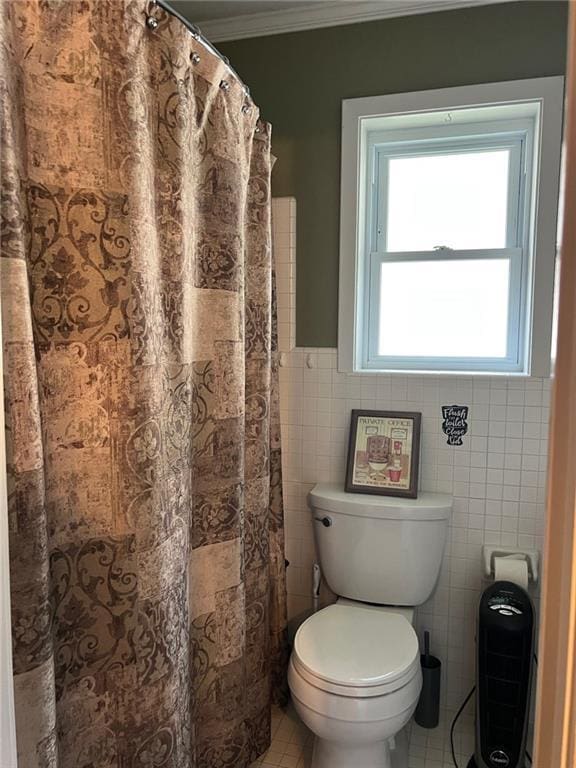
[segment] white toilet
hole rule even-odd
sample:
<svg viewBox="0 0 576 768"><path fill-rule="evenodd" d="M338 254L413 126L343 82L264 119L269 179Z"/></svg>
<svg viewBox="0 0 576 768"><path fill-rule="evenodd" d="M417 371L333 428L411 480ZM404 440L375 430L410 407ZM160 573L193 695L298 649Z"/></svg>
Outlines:
<svg viewBox="0 0 576 768"><path fill-rule="evenodd" d="M316 485L309 496L319 560L326 583L339 598L337 602L317 612L303 623L296 634L288 676L294 706L302 720L315 735L312 768L389 768L403 765L394 748L396 734L408 723L416 707L422 684L418 640L412 625L414 607L426 601L434 590L440 570L452 502L450 497L424 492L416 499L345 493L338 484Z"/></svg>

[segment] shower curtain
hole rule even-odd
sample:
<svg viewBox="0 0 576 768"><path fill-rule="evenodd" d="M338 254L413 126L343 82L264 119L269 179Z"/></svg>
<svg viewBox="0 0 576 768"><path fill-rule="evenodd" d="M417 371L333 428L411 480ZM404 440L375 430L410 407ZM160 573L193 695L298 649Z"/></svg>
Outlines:
<svg viewBox="0 0 576 768"><path fill-rule="evenodd" d="M2 172L1 275L9 494L13 650L19 768L243 768L268 746L271 696L282 687L284 661L285 573L270 231L270 131L227 68L176 19L143 0L20 0L2 4L1 23ZM159 22L154 30L145 23L148 12Z"/></svg>

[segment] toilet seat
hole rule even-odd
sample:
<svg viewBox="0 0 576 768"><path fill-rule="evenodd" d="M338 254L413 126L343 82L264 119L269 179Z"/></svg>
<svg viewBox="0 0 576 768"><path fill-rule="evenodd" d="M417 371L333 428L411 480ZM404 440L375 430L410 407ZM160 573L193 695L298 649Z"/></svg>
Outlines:
<svg viewBox="0 0 576 768"><path fill-rule="evenodd" d="M364 698L386 695L405 686L418 674L420 665L418 641L414 629L404 616L371 606L334 604L323 609L306 620L296 634L292 658L295 670L310 684L321 690L347 697Z"/></svg>

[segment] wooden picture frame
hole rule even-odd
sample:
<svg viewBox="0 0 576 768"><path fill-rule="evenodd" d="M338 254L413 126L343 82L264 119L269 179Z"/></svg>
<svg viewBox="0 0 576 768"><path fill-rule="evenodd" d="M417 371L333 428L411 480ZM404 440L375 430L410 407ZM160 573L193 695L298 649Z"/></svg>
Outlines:
<svg viewBox="0 0 576 768"><path fill-rule="evenodd" d="M351 493L362 493L413 498L417 498L418 486L421 422L421 413L411 412L360 410L352 410L349 440L345 487L345 491Z"/></svg>

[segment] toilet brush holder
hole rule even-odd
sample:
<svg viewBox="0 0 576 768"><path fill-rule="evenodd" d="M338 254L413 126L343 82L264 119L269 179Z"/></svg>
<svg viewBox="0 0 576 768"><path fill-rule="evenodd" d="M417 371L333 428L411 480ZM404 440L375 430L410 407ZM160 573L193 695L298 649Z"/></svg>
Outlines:
<svg viewBox="0 0 576 768"><path fill-rule="evenodd" d="M417 724L425 728L434 728L438 726L439 720L440 693L441 671L441 663L439 659L430 654L430 637L429 632L424 632L425 653L421 655L422 679L422 689L414 717Z"/></svg>

